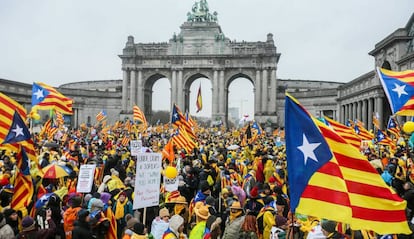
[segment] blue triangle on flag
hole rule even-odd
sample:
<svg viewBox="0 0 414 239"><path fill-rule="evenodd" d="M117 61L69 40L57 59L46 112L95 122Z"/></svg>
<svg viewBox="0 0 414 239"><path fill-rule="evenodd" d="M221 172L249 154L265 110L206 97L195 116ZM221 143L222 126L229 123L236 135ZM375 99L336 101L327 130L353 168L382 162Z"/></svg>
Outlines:
<svg viewBox="0 0 414 239"><path fill-rule="evenodd" d="M35 83L33 83L32 90L32 106L34 106L40 103L48 96L50 92L46 89L39 85Z"/></svg>
<svg viewBox="0 0 414 239"><path fill-rule="evenodd" d="M5 138L3 144L10 143L15 143L28 140L31 136L29 131L26 125L16 110L13 116L13 120L10 128L8 133Z"/></svg>

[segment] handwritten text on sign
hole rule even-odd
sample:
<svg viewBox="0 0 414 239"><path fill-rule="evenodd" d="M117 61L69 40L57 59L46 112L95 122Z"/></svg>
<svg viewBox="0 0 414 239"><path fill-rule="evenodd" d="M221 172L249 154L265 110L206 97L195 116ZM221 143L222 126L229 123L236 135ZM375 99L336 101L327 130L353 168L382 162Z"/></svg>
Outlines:
<svg viewBox="0 0 414 239"><path fill-rule="evenodd" d="M160 173L161 172L162 156L160 153L140 153L137 155L136 168L135 191L135 195L134 199L133 208L136 209L159 205Z"/></svg>

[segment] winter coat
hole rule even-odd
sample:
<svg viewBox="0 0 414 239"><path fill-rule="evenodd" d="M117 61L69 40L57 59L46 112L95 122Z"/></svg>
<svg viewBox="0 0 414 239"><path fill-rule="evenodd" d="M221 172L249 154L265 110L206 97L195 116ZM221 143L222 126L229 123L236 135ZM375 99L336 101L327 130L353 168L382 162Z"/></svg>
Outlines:
<svg viewBox="0 0 414 239"><path fill-rule="evenodd" d="M10 225L6 224L6 221L3 217L3 219L0 223L0 239L5 239L14 238L14 232Z"/></svg>
<svg viewBox="0 0 414 239"><path fill-rule="evenodd" d="M245 217L246 216L241 216L237 218L230 222L229 218L228 220L227 220L225 229L223 235L222 239L236 239L240 238L240 233L241 227L244 221Z"/></svg>
<svg viewBox="0 0 414 239"><path fill-rule="evenodd" d="M92 238L93 236L93 234L88 223L86 222L81 222L77 221L76 223L75 221L75 226L72 232L72 239L81 239Z"/></svg>
<svg viewBox="0 0 414 239"><path fill-rule="evenodd" d="M161 239L164 233L168 228L169 227L169 223L162 220L158 217L157 217L153 220L151 228L151 233L154 237L156 239Z"/></svg>

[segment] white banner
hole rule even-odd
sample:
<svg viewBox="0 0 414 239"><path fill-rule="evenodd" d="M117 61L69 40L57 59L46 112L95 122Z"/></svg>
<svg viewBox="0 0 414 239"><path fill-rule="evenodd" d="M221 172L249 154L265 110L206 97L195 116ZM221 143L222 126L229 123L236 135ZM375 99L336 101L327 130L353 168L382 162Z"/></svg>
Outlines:
<svg viewBox="0 0 414 239"><path fill-rule="evenodd" d="M141 154L142 144L142 140L131 140L130 143L130 148L131 156L137 156L140 152Z"/></svg>
<svg viewBox="0 0 414 239"><path fill-rule="evenodd" d="M133 209L146 208L144 207L159 206L160 185L160 181L162 165L162 155L159 153L139 153L137 156L136 167L135 190L134 200L133 205Z"/></svg>
<svg viewBox="0 0 414 239"><path fill-rule="evenodd" d="M92 186L94 182L94 176L96 165L94 164L85 164L80 166L78 179L77 186L77 192L83 193L87 193L91 192Z"/></svg>
<svg viewBox="0 0 414 239"><path fill-rule="evenodd" d="M179 182L178 177L172 179L166 178L168 177L163 177L164 179L164 187L167 192L171 192L179 190L178 189Z"/></svg>

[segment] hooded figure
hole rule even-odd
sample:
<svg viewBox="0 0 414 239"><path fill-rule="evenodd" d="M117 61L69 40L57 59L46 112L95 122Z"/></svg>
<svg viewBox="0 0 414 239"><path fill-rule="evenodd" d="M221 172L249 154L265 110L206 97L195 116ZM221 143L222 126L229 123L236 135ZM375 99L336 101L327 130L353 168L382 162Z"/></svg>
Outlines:
<svg viewBox="0 0 414 239"><path fill-rule="evenodd" d="M6 223L6 219L3 213L0 213L0 238L14 238L15 235L13 230L11 226Z"/></svg>
<svg viewBox="0 0 414 239"><path fill-rule="evenodd" d="M169 226L167 230L164 233L162 237L162 239L178 239L180 238L180 234L182 233L184 225L184 219L179 215L173 215L169 221Z"/></svg>

